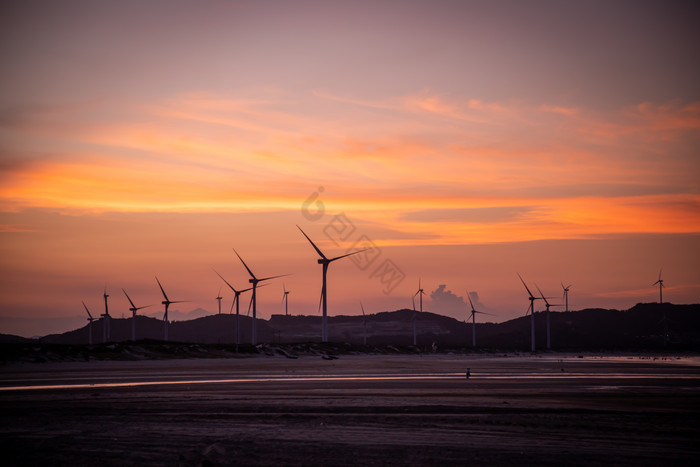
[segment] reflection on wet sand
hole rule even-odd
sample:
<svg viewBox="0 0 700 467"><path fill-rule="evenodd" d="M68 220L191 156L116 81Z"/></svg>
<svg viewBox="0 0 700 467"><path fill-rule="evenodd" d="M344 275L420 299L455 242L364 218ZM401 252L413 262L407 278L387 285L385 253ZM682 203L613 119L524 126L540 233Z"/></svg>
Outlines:
<svg viewBox="0 0 700 467"><path fill-rule="evenodd" d="M0 448L11 465L67 464L76 465L235 465L346 465L349 459L362 459L362 465L423 465L471 463L501 465L694 465L700 452L697 441L700 437L700 370L692 358L660 360L616 356L612 359L584 356L535 356L501 357L432 355L430 356L344 356L337 360L268 358L118 362L82 362L6 366L0 376Z"/></svg>

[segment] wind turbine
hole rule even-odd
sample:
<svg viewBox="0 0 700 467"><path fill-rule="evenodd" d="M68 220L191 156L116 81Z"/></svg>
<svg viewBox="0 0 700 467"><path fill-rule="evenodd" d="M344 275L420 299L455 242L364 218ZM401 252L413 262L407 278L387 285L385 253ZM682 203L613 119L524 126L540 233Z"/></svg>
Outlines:
<svg viewBox="0 0 700 467"><path fill-rule="evenodd" d="M135 305L126 292L122 287L123 291L132 306L128 309L132 312L132 341L135 341L136 331L135 333L136 312L141 309L151 306L151 305L144 306L140 307L136 307Z"/></svg>
<svg viewBox="0 0 700 467"><path fill-rule="evenodd" d="M247 271L251 277L248 282L252 284L252 294L251 301L253 309L252 330L252 336L251 340L253 345L256 345L257 341L256 326L257 306L256 301L256 294L257 284L260 282L286 276L287 275L280 275L263 278L258 279L252 272L240 256L235 249L232 249L242 263Z"/></svg>
<svg viewBox="0 0 700 467"><path fill-rule="evenodd" d="M416 314L414 297L417 295L419 296L419 300L420 312L423 313L422 304L422 296L425 295L424 291L421 287L421 280L419 277L419 288L412 298L413 304L413 312L414 310L413 319L413 345L416 346L417 344L417 318Z"/></svg>
<svg viewBox="0 0 700 467"><path fill-rule="evenodd" d="M94 318L93 318L87 307L83 301L82 303L88 315L87 319L89 323L89 345L92 345L93 341L92 336L92 322L96 319Z"/></svg>
<svg viewBox="0 0 700 467"><path fill-rule="evenodd" d="M231 312L235 303L236 309L236 352L238 352L238 347L240 343L240 335L239 316L240 318L239 310L239 306L240 302L239 298L242 293L253 289L251 288L253 287L241 290L237 290L229 283L215 270L214 271L231 289L234 293L234 299L232 303Z"/></svg>
<svg viewBox="0 0 700 467"><path fill-rule="evenodd" d="M423 310L422 307L422 296L426 294L425 293L423 289L421 287L421 280L419 277L419 288L415 294L414 293L414 297L417 295L419 295L419 300L420 310L421 314Z"/></svg>
<svg viewBox="0 0 700 467"><path fill-rule="evenodd" d="M283 283L283 296L282 300L285 304L285 316L288 316L288 296L290 292L286 290L286 287Z"/></svg>
<svg viewBox="0 0 700 467"><path fill-rule="evenodd" d="M323 310L322 323L322 342L327 342L328 338L327 329L327 274L328 268L331 262L365 251L365 249L328 259L298 225L297 226L300 231L313 247L320 257L317 262L322 265L322 286L321 297Z"/></svg>
<svg viewBox="0 0 700 467"><path fill-rule="evenodd" d="M221 287L218 294L218 295L216 298L216 299L218 302L218 314L221 314L221 302L223 298L222 296L221 298Z"/></svg>
<svg viewBox="0 0 700 467"><path fill-rule="evenodd" d="M518 272L518 276L526 289L529 295L530 304L526 313L530 313L531 321L531 351L534 352L535 350L535 333L534 310L534 301L541 298L539 297L535 297L527 286L522 278Z"/></svg>
<svg viewBox="0 0 700 467"><path fill-rule="evenodd" d="M662 272L662 268L661 268L659 273L659 277L658 279L653 285L659 284L659 294L660 298L659 303L661 304L663 303L662 298L662 290L665 286L663 284L663 280L661 277Z"/></svg>
<svg viewBox="0 0 700 467"><path fill-rule="evenodd" d="M173 301L169 300L162 286L157 277L156 276L156 280L163 295L165 300L161 302L165 307L165 311L163 320L164 322L164 340L168 342L168 327L169 323L168 318L168 309L170 304L177 303L183 303L187 301Z"/></svg>
<svg viewBox="0 0 700 467"><path fill-rule="evenodd" d="M111 338L110 333L110 323L111 317L108 311L108 299L109 295L106 292L106 284L103 294L105 306L105 313L102 315L103 319L103 342L107 342Z"/></svg>
<svg viewBox="0 0 700 467"><path fill-rule="evenodd" d="M364 309L364 308L361 301L360 303L362 312L363 320L362 319L364 332L363 335L363 345L367 346L367 334L366 317Z"/></svg>
<svg viewBox="0 0 700 467"><path fill-rule="evenodd" d="M563 295L565 299L565 311L567 312L569 311L568 306L568 294L569 290L572 285L572 284L565 286L564 285L562 282L561 284L563 291Z"/></svg>
<svg viewBox="0 0 700 467"><path fill-rule="evenodd" d="M413 312L411 320L412 320L413 334L413 345L416 346L417 344L417 317L416 315L417 313L415 305L415 296L416 295L412 296L412 306Z"/></svg>
<svg viewBox="0 0 700 467"><path fill-rule="evenodd" d="M475 314L485 314L489 315L489 313L487 313L475 310L475 309L471 300L468 290L465 290L470 304L471 309L472 327L472 345L475 349L476 347L476 333L475 318Z"/></svg>
<svg viewBox="0 0 700 467"><path fill-rule="evenodd" d="M551 349L550 330L550 306L561 306L559 305L553 305L549 303L547 299L539 288L536 283L536 287L539 292L542 299L544 300L546 308L545 312L546 322L546 331L547 343L546 347L548 350Z"/></svg>

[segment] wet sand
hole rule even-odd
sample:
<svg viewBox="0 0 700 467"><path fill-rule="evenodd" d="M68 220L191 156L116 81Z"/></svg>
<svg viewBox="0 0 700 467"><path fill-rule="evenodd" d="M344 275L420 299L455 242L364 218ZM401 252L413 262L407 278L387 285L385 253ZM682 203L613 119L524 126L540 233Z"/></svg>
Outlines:
<svg viewBox="0 0 700 467"><path fill-rule="evenodd" d="M478 462L490 465L695 465L700 451L700 361L696 358L642 358L634 356L605 357L549 354L545 356L343 356L339 359L264 357L200 360L18 364L5 366L0 373L0 400L3 409L0 437L5 465L440 465Z"/></svg>

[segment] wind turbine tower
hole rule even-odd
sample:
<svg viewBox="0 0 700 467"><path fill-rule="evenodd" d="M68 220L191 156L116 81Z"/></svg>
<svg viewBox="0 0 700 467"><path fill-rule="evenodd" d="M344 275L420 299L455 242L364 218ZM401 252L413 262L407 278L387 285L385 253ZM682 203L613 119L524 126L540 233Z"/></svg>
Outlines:
<svg viewBox="0 0 700 467"><path fill-rule="evenodd" d="M563 295L565 299L565 311L567 312L569 311L568 304L568 294L569 290L572 285L572 284L565 286L564 285L562 282L561 284L563 291Z"/></svg>
<svg viewBox="0 0 700 467"><path fill-rule="evenodd" d="M412 305L413 313L411 318L413 330L413 345L416 346L417 344L417 313L415 305L415 296L416 295L412 296Z"/></svg>
<svg viewBox="0 0 700 467"><path fill-rule="evenodd" d="M530 313L531 321L531 351L534 352L535 350L535 332L534 309L534 301L540 299L540 297L535 297L531 292L520 275L518 273L518 276L526 289L528 293L530 302L527 313L525 314Z"/></svg>
<svg viewBox="0 0 700 467"><path fill-rule="evenodd" d="M283 275L274 276L263 278L258 279L252 272L240 256L235 249L232 249L242 263L247 271L251 277L248 282L252 284L252 294L251 301L253 310L252 329L252 335L251 340L253 345L257 345L257 335L256 320L257 314L256 291L258 283L280 277L287 276Z"/></svg>
<svg viewBox="0 0 700 467"><path fill-rule="evenodd" d="M367 346L367 332L366 317L364 309L364 308L361 301L360 303L363 317L363 345Z"/></svg>
<svg viewBox="0 0 700 467"><path fill-rule="evenodd" d="M285 304L285 316L288 316L288 296L290 292L291 291L286 290L286 287L283 283L283 295L282 300Z"/></svg>
<svg viewBox="0 0 700 467"><path fill-rule="evenodd" d="M536 284L537 289L539 292L542 299L544 300L546 308L545 312L546 322L546 337L547 341L546 347L548 350L551 349L550 330L550 306L561 306L559 305L553 305L549 303L547 299Z"/></svg>
<svg viewBox="0 0 700 467"><path fill-rule="evenodd" d="M132 312L132 341L136 341L136 331L135 327L136 317L136 312L141 309L151 306L151 305L144 306L140 307L136 307L135 305L126 292L123 288L122 289L128 300L132 307L128 309Z"/></svg>
<svg viewBox="0 0 700 467"><path fill-rule="evenodd" d="M103 319L103 342L106 342L111 339L110 332L110 323L111 317L108 311L108 299L109 295L106 292L106 285L103 293L105 308L105 313L102 315Z"/></svg>
<svg viewBox="0 0 700 467"><path fill-rule="evenodd" d="M662 268L659 273L659 277L658 279L653 285L659 284L659 303L661 304L663 303L662 296L662 290L665 286L663 284L663 279L661 278L662 272Z"/></svg>
<svg viewBox="0 0 700 467"><path fill-rule="evenodd" d="M221 295L221 287L218 294L218 295L216 298L216 299L218 302L218 313L220 316L221 312L221 302L223 298Z"/></svg>
<svg viewBox="0 0 700 467"><path fill-rule="evenodd" d="M234 298L231 307L231 313L235 304L236 308L236 352L238 352L238 347L240 344L240 330L239 321L240 315L239 310L240 300L239 298L242 293L253 289L251 288L253 287L241 290L237 290L229 283L215 270L214 271L229 287L234 293Z"/></svg>
<svg viewBox="0 0 700 467"><path fill-rule="evenodd" d="M92 322L93 322L95 318L93 318L87 307L83 301L82 303L88 315L87 319L89 323L88 327L89 329L89 345L92 345L93 341L92 334Z"/></svg>
<svg viewBox="0 0 700 467"><path fill-rule="evenodd" d="M413 299L417 294L419 297L419 308L421 314L423 312L422 305L422 298L425 293L421 286L421 280L419 277L419 288L415 294L414 293ZM416 346L417 344L417 317L415 314L415 302L414 304L414 308L413 331L413 345Z"/></svg>
<svg viewBox="0 0 700 467"><path fill-rule="evenodd" d="M488 313L487 313L475 310L473 303L471 300L468 290L464 290L466 291L469 302L471 308L472 328L472 347L476 348L476 331L475 318L475 314L479 313L480 314L490 314Z"/></svg>
<svg viewBox="0 0 700 467"><path fill-rule="evenodd" d="M297 226L300 231L313 247L320 257L317 262L322 265L322 287L321 296L323 313L322 318L322 342L327 342L328 338L327 327L327 273L329 265L334 261L365 251L365 249L328 259L298 225Z"/></svg>
<svg viewBox="0 0 700 467"><path fill-rule="evenodd" d="M168 324L169 326L168 313L169 305L175 303L183 303L187 301L170 301L167 296L162 286L157 277L156 276L156 280L163 295L165 300L164 299L161 303L164 305L165 309L163 321L164 321L164 340L168 342Z"/></svg>

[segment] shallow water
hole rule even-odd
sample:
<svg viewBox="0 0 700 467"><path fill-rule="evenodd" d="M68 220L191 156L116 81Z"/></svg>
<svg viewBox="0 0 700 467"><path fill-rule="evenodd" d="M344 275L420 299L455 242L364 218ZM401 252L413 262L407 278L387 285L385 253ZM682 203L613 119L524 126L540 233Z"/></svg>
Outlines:
<svg viewBox="0 0 700 467"><path fill-rule="evenodd" d="M436 380L453 379L466 379L466 374L462 372L450 372L448 373L413 374L363 375L358 374L328 375L321 376L311 375L284 376L276 375L269 375L244 378L206 379L150 379L135 381L92 383L11 385L0 387L0 391L52 390L59 389L110 388L148 386L209 384L264 383L325 382L382 381ZM670 379L691 380L700 379L700 374L667 374L656 372L652 374L646 373L578 373L556 372L540 372L536 374L521 372L510 372L506 373L486 373L472 374L470 380L543 380L582 379L591 380ZM95 378L72 378L79 380L95 380ZM6 380L5 383L23 381L21 380ZM46 381L46 379L32 381Z"/></svg>

